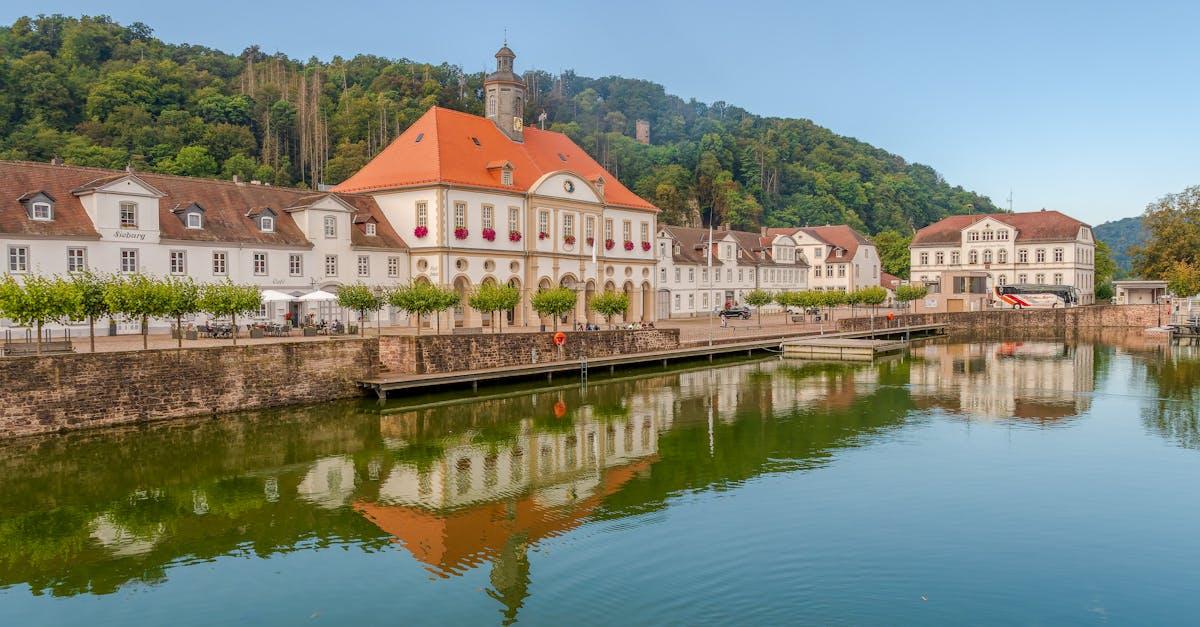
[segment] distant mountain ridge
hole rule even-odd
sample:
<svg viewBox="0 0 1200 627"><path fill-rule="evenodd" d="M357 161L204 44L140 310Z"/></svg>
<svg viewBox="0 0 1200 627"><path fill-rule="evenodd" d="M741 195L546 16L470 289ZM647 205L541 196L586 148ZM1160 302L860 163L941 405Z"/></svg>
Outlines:
<svg viewBox="0 0 1200 627"><path fill-rule="evenodd" d="M1125 218L1100 224L1094 228L1096 238L1106 243L1110 247L1113 259L1116 263L1121 274L1125 275L1131 272L1132 266L1131 248L1144 242L1145 235L1142 225L1142 220L1139 216Z"/></svg>

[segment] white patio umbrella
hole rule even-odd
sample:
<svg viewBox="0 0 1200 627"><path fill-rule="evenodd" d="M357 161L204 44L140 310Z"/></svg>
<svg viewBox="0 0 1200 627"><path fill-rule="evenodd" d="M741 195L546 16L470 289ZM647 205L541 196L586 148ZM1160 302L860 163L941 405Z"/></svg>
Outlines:
<svg viewBox="0 0 1200 627"><path fill-rule="evenodd" d="M316 290L301 296L296 300L307 302L313 302L317 303L318 315L323 318L328 314L332 318L333 308L326 304L337 299L337 295L321 290Z"/></svg>
<svg viewBox="0 0 1200 627"><path fill-rule="evenodd" d="M286 293L268 289L261 292L262 301L266 303L277 302L289 302L297 299L295 297Z"/></svg>

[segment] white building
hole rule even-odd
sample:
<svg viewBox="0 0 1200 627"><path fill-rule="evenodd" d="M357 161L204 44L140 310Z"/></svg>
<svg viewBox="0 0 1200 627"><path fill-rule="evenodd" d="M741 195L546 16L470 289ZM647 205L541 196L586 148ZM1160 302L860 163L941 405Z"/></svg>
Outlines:
<svg viewBox="0 0 1200 627"><path fill-rule="evenodd" d="M713 230L711 241L707 229L663 225L659 228L657 245L658 279L657 318L662 319L673 317L691 317L730 305L744 305L744 294L757 288L773 293L808 289L808 262L789 234L761 232L755 233L722 228ZM778 310L778 305L769 305L764 311ZM710 253L712 269L710 275L709 262Z"/></svg>
<svg viewBox="0 0 1200 627"><path fill-rule="evenodd" d="M578 290L578 304L568 322L601 321L587 306L591 296L601 290L623 291L631 297L625 320L652 320L655 277L653 241L658 210L622 185L568 137L560 133L524 127L525 83L513 70L514 53L506 46L496 53L497 69L485 79L486 118L434 106L362 169L334 190L370 195L410 246L413 280L453 287L464 294L487 282L512 284L522 290L522 304L506 316L511 324L535 324L539 321L529 305L531 295L542 288L560 285ZM464 307L447 315L449 325L473 327L487 325L487 317Z"/></svg>
<svg viewBox="0 0 1200 627"><path fill-rule="evenodd" d="M835 290L847 292L881 284L881 266L877 250L870 239L846 225L828 225L820 227L788 228L773 228L766 230L770 234L788 235L793 238L799 250L804 252L811 266L808 284L810 290Z"/></svg>
<svg viewBox="0 0 1200 627"><path fill-rule="evenodd" d="M951 216L917 231L911 245L911 278L915 281L936 282L943 271L982 271L988 274L988 290L997 285L1019 284L1069 286L1078 289L1079 304L1094 304L1094 261L1095 243L1090 226L1057 211L1042 210L1037 212Z"/></svg>
<svg viewBox="0 0 1200 627"><path fill-rule="evenodd" d="M254 184L38 163L0 162L0 243L6 252L5 271L9 274L67 275L86 270L102 273L190 277L199 283L229 280L300 296L318 289L335 290L345 284L391 285L408 280L407 248L370 197L279 188ZM266 304L258 318L282 322L287 314L298 323L305 314L334 318L343 313L333 305L290 303ZM397 313L384 310L385 319L394 320Z"/></svg>

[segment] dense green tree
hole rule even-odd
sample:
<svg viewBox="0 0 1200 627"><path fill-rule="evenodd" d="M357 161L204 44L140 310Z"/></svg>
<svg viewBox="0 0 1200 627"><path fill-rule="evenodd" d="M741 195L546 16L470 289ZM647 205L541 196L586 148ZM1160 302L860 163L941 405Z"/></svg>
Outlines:
<svg viewBox="0 0 1200 627"><path fill-rule="evenodd" d="M755 289L743 294L743 300L750 306L755 307L758 320L758 326L762 327L762 321L761 308L771 303L775 300L773 295L768 291L760 289Z"/></svg>
<svg viewBox="0 0 1200 627"><path fill-rule="evenodd" d="M9 273L0 282L0 314L21 326L34 327L36 335L36 351L40 354L42 350L42 332L44 324L48 322L65 322L70 319L78 312L80 304L80 295L71 283L60 278L33 274L24 277L19 281Z"/></svg>
<svg viewBox="0 0 1200 627"><path fill-rule="evenodd" d="M576 301L576 295L574 291L565 287L554 287L538 291L531 299L531 306L540 316L553 318L554 328L557 331L560 318L574 308Z"/></svg>
<svg viewBox="0 0 1200 627"><path fill-rule="evenodd" d="M1189 188L1178 194L1170 194L1148 206L1141 220L1146 239L1141 245L1133 247L1133 268L1136 275L1146 279L1159 279L1177 271L1180 264L1200 265L1200 185Z"/></svg>
<svg viewBox="0 0 1200 627"><path fill-rule="evenodd" d="M146 275L138 274L132 276L116 277L105 284L105 302L109 311L113 314L119 314L138 321L143 339L143 349L148 348L148 327L150 319L161 318L170 315L170 308L172 304L172 294L162 281Z"/></svg>
<svg viewBox="0 0 1200 627"><path fill-rule="evenodd" d="M341 287L338 292L338 302L341 307L354 311L358 314L360 336L365 334L365 324L367 312L378 311L383 307L386 301L378 291L362 283L357 283Z"/></svg>
<svg viewBox="0 0 1200 627"><path fill-rule="evenodd" d="M905 235L893 230L886 230L875 235L873 240L877 250L883 271L908 280L910 271L910 251L909 247L912 241L912 235Z"/></svg>
<svg viewBox="0 0 1200 627"><path fill-rule="evenodd" d="M232 327L232 344L237 345L238 330L237 319L238 314L247 314L257 311L263 302L261 292L257 286L235 284L227 280L226 282L211 283L204 285L200 293L198 304L200 311L206 312L218 317L230 316Z"/></svg>
<svg viewBox="0 0 1200 627"><path fill-rule="evenodd" d="M89 331L90 351L95 352L95 321L111 313L105 296L107 284L113 279L105 275L97 274L91 271L85 271L71 276L74 287L79 296L79 306L73 317L87 320L89 325Z"/></svg>
<svg viewBox="0 0 1200 627"><path fill-rule="evenodd" d="M604 318L606 323L611 326L611 321L612 317L623 313L628 310L630 303L629 296L622 292L613 291L609 290L597 295L593 296L590 303L590 308Z"/></svg>

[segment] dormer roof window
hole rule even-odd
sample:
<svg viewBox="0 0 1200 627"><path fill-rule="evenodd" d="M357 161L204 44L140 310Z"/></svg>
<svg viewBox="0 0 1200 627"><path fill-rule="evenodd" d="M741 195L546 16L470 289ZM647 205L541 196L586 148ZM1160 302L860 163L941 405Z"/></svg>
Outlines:
<svg viewBox="0 0 1200 627"><path fill-rule="evenodd" d="M377 227L376 223L372 222L365 223L365 231L366 235L371 236L377 236Z"/></svg>
<svg viewBox="0 0 1200 627"><path fill-rule="evenodd" d="M26 194L20 197L19 201L25 205L30 219L40 221L51 221L54 217L54 199L48 194L42 191L37 191Z"/></svg>
<svg viewBox="0 0 1200 627"><path fill-rule="evenodd" d="M186 214L186 226L190 229L199 229L203 228L203 217L201 213L193 212Z"/></svg>
<svg viewBox="0 0 1200 627"><path fill-rule="evenodd" d="M505 186L513 186L513 173L514 167L510 161L506 160L496 160L488 163L486 167L489 171L500 170L500 176L501 184Z"/></svg>
<svg viewBox="0 0 1200 627"><path fill-rule="evenodd" d="M513 173L511 168L504 168L501 173L501 181L503 185L508 186L513 185Z"/></svg>
<svg viewBox="0 0 1200 627"><path fill-rule="evenodd" d="M276 224L276 212L269 207L264 207L259 209L253 209L247 213L247 217L253 218L261 232L274 232Z"/></svg>
<svg viewBox="0 0 1200 627"><path fill-rule="evenodd" d="M196 202L186 205L178 205L171 211L179 216L187 229L203 229L203 217L205 209Z"/></svg>
<svg viewBox="0 0 1200 627"><path fill-rule="evenodd" d="M275 222L273 216L264 215L259 218L260 226L260 230L264 232L274 232L275 228Z"/></svg>

